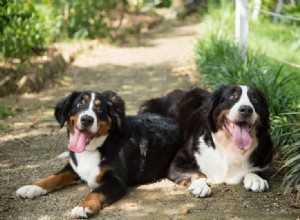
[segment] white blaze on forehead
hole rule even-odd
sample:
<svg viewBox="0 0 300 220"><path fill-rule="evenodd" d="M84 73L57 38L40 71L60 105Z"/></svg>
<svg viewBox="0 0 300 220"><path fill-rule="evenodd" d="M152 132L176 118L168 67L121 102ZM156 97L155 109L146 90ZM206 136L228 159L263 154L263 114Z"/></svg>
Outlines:
<svg viewBox="0 0 300 220"><path fill-rule="evenodd" d="M80 112L79 118L77 124L78 122L78 127L81 128L81 118L83 115L87 115L93 117L94 121L93 125L90 127L90 131L94 133L98 132L97 131L97 118L95 112L93 110L94 105L95 101L95 93L93 92L90 93L91 96L89 106L89 108L81 113Z"/></svg>
<svg viewBox="0 0 300 220"><path fill-rule="evenodd" d="M254 108L248 96L248 93L249 87L245 86L240 86L240 87L242 91L240 98L237 104L242 105L247 105L252 107L253 108Z"/></svg>
<svg viewBox="0 0 300 220"><path fill-rule="evenodd" d="M231 121L235 121L238 116L239 112L239 108L243 105L245 105L250 106L253 110L254 114L253 112L252 118L253 124L257 118L257 115L255 111L254 107L251 102L249 98L248 93L249 87L247 86L238 86L241 88L241 92L240 96L238 100L233 106L230 110L229 112L228 119Z"/></svg>
<svg viewBox="0 0 300 220"><path fill-rule="evenodd" d="M89 106L89 110L92 111L94 104L95 98L95 94L93 91L91 94L91 100Z"/></svg>

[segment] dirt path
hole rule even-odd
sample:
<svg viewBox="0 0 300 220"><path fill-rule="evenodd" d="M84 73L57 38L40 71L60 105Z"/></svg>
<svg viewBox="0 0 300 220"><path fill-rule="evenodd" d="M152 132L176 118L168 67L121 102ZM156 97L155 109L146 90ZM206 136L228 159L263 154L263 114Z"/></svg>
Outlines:
<svg viewBox="0 0 300 220"><path fill-rule="evenodd" d="M85 197L89 190L86 186L76 186L32 200L23 200L15 197L15 190L19 187L37 180L55 172L65 163L67 159L60 159L56 156L65 151L67 141L64 128L60 131L53 117L53 108L56 102L72 90L78 90L89 89L101 91L109 89L118 92L126 101L128 114L135 114L137 107L142 101L151 97L159 96L172 89L190 85L184 78L174 76L171 72L183 72L192 60L193 44L200 25L187 23L183 25L162 25L138 40L132 39L122 47L100 46L86 52L79 57L56 82L52 83L43 91L37 94L28 94L0 99L0 106L14 107L17 112L16 116L7 120L10 127L9 132L0 136L0 219L69 219L69 212L77 203ZM292 208L292 199L283 195L280 189L280 177L276 176L271 181L271 191L266 193L256 193L248 192L241 186L228 186L224 185L212 187L213 193L212 197L204 199L193 198L186 189L166 180L129 189L127 196L114 204L104 209L95 219L232 219L296 219L299 211Z"/></svg>

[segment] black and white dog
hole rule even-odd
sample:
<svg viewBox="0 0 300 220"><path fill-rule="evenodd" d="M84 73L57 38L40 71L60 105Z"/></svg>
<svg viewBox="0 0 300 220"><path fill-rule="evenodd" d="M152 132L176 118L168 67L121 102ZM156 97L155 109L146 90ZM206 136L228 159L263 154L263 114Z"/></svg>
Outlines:
<svg viewBox="0 0 300 220"><path fill-rule="evenodd" d="M268 103L262 93L256 89L251 88L247 86L222 86L213 93L197 88L186 90L176 90L165 96L147 101L140 107L139 113L152 112L177 119L183 133L184 144L182 148L175 157L171 165L168 176L172 180L179 184L188 186L188 190L196 197L205 197L211 194L210 184L238 184L243 181L245 188L256 192L261 192L269 189L268 182L262 178L262 174L268 170L273 154L273 145L270 137L269 130L270 126L269 121Z"/></svg>
<svg viewBox="0 0 300 220"><path fill-rule="evenodd" d="M71 216L77 218L86 218L99 212L103 205L111 203L117 200L126 193L127 187L152 181L166 177L169 166L176 153L181 145L181 140L179 128L177 122L173 119L167 118L153 114L145 114L137 116L126 117L124 102L116 93L109 91L99 93L91 91L87 91L79 92L75 91L56 105L55 112L56 119L60 124L62 128L67 121L69 140L70 158L69 162L62 170L55 174L30 185L23 186L16 191L17 195L22 198L32 198L46 194L54 190L69 186L77 183L84 182L92 189L86 198L71 211Z"/></svg>

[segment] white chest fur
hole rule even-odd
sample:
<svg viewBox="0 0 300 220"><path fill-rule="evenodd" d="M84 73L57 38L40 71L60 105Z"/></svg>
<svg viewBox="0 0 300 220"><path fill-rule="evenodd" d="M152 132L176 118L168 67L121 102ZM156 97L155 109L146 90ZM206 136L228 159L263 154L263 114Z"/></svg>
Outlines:
<svg viewBox="0 0 300 220"><path fill-rule="evenodd" d="M216 142L216 148L209 147L203 139L203 135L199 139L198 150L194 154L195 157L201 172L207 176L207 182L211 184L219 184L223 183L230 184L239 184L243 179L245 175L252 171L251 164L249 164L249 158L251 151L245 153L239 150L234 146L226 146L226 148L221 148Z"/></svg>
<svg viewBox="0 0 300 220"><path fill-rule="evenodd" d="M101 156L100 152L96 151L85 151L81 153L75 153L75 155L77 162L77 167L74 163L70 158L70 163L75 172L80 176L82 180L86 181L89 187L93 189L99 186L99 183L96 182L96 178L97 176L100 172L100 168Z"/></svg>

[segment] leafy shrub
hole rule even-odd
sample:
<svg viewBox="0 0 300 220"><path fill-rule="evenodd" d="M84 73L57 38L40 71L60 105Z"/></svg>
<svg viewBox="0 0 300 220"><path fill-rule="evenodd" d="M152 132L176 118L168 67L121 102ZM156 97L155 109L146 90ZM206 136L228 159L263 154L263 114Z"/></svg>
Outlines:
<svg viewBox="0 0 300 220"><path fill-rule="evenodd" d="M25 59L27 56L32 54L34 50L43 48L45 41L45 34L43 19L36 10L32 1L10 0L2 1L0 5L0 11L2 15L0 18L0 43L1 53L4 58L18 58Z"/></svg>
<svg viewBox="0 0 300 220"><path fill-rule="evenodd" d="M11 110L7 108L0 107L0 119L5 118L10 116L14 116L14 112Z"/></svg>
<svg viewBox="0 0 300 220"><path fill-rule="evenodd" d="M125 3L124 1L112 0L109 1L105 0L65 0L63 1L55 1L53 4L54 8L54 12L57 18L57 25L60 29L62 33L62 38L92 38L105 37L109 35L109 23L110 17L116 8Z"/></svg>
<svg viewBox="0 0 300 220"><path fill-rule="evenodd" d="M2 107L0 107L0 133L4 131L8 126L2 119L12 116L16 115L15 114L14 111L13 111L10 109Z"/></svg>
<svg viewBox="0 0 300 220"><path fill-rule="evenodd" d="M167 8L171 6L172 4L172 0L143 0L144 4L146 5L157 7L165 7Z"/></svg>
<svg viewBox="0 0 300 220"><path fill-rule="evenodd" d="M291 188L293 189L300 186L300 153L299 155L300 149L300 124L295 124L291 130L290 136L291 135L295 141L289 145L285 145L282 149L282 151L284 155L285 162L283 166L283 168L285 168L287 172L285 177L283 183L286 186L285 189L286 192L290 190ZM296 198L297 201L300 201L300 190L298 187L298 192ZM300 114L300 112L297 112L293 114Z"/></svg>

